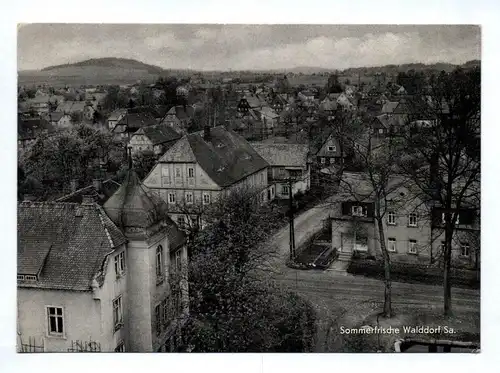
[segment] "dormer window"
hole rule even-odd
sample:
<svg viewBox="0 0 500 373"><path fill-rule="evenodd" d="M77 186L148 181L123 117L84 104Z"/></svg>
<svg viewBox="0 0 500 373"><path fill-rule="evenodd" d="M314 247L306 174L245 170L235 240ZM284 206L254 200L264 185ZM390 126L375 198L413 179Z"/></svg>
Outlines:
<svg viewBox="0 0 500 373"><path fill-rule="evenodd" d="M328 146L328 150L329 152L333 152L336 151L336 146Z"/></svg>
<svg viewBox="0 0 500 373"><path fill-rule="evenodd" d="M353 216L359 216L361 217L366 216L366 209L361 206L352 206L352 210L351 211Z"/></svg>

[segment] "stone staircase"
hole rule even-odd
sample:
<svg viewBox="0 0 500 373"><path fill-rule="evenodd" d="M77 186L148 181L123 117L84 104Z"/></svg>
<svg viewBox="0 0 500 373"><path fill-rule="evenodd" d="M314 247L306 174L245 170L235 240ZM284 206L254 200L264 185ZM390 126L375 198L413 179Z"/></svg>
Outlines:
<svg viewBox="0 0 500 373"><path fill-rule="evenodd" d="M351 262L350 261L352 257L352 252L340 252L339 254L338 261L349 262Z"/></svg>

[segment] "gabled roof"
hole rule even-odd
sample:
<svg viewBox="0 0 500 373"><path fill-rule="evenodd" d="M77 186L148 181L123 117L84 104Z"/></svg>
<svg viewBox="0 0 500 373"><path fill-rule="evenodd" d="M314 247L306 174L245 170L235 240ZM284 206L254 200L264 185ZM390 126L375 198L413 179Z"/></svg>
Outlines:
<svg viewBox="0 0 500 373"><path fill-rule="evenodd" d="M49 122L44 119L38 118L28 119L22 118L18 118L18 139L31 139L35 138L44 132L49 132L49 133L54 131L54 127Z"/></svg>
<svg viewBox="0 0 500 373"><path fill-rule="evenodd" d="M307 144L277 144L257 142L249 143L257 152L264 159L272 166L278 166L301 167L305 168L307 164L308 146Z"/></svg>
<svg viewBox="0 0 500 373"><path fill-rule="evenodd" d="M182 105L178 105L173 107L167 112L167 115L175 115L179 120L183 120L191 118L193 116L194 110L192 106L186 105L185 107Z"/></svg>
<svg viewBox="0 0 500 373"><path fill-rule="evenodd" d="M54 111L66 113L71 113L81 111L83 111L86 105L88 104L84 101L66 101L58 105L57 109Z"/></svg>
<svg viewBox="0 0 500 373"><path fill-rule="evenodd" d="M117 121L119 118L127 113L127 109L116 109L109 115L108 120L113 121Z"/></svg>
<svg viewBox="0 0 500 373"><path fill-rule="evenodd" d="M107 199L113 195L113 193L117 191L120 186L120 184L115 181L111 179L109 179L102 182L100 189L96 189L94 185L89 185L74 192L63 196L55 200L55 202L63 202L82 203L84 196L91 196L98 204L103 205Z"/></svg>
<svg viewBox="0 0 500 373"><path fill-rule="evenodd" d="M272 119L278 118L279 116L274 110L269 107L265 106L257 110L259 112L263 115Z"/></svg>
<svg viewBox="0 0 500 373"><path fill-rule="evenodd" d="M65 114L66 113L60 112L53 112L48 114L47 118L49 122L58 122Z"/></svg>
<svg viewBox="0 0 500 373"><path fill-rule="evenodd" d="M203 131L186 135L181 139L160 158L159 163L170 163L177 162L192 163L197 163L217 185L224 187L229 186L262 169L269 165L251 146L244 138L232 131L220 126L210 129L210 139L204 139L203 135Z"/></svg>
<svg viewBox="0 0 500 373"><path fill-rule="evenodd" d="M115 248L126 242L125 238L97 204L80 205L75 203L32 202L24 202L18 205L18 274L34 274L38 271L39 279L35 282L24 283L20 286L81 291L90 290L93 278L99 271L106 256Z"/></svg>
<svg viewBox="0 0 500 373"><path fill-rule="evenodd" d="M380 112L389 114L394 112L394 111L399 104L399 102L394 102L388 101L383 104L382 111Z"/></svg>
<svg viewBox="0 0 500 373"><path fill-rule="evenodd" d="M181 135L178 133L170 126L165 123L160 123L152 126L144 127L135 132L134 135L143 135L147 137L151 142L154 145L162 144L168 142L177 140L181 138Z"/></svg>
<svg viewBox="0 0 500 373"><path fill-rule="evenodd" d="M396 119L388 114L380 114L382 115L378 115L375 119L381 126L387 129L397 124L397 123Z"/></svg>
<svg viewBox="0 0 500 373"><path fill-rule="evenodd" d="M123 117L118 122L112 132L120 132L120 126L124 126L127 127L121 131L124 132L134 132L140 128L153 125L157 123L154 117L150 114L146 112L139 113L128 113Z"/></svg>
<svg viewBox="0 0 500 373"><path fill-rule="evenodd" d="M251 108L257 108L262 106L265 105L265 100L260 98L258 95L248 94L243 97L246 99L248 103Z"/></svg>

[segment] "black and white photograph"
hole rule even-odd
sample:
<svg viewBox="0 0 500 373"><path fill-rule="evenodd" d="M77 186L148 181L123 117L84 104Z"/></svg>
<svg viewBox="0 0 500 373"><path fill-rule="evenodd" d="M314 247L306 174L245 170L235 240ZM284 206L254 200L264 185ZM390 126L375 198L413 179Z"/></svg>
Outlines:
<svg viewBox="0 0 500 373"><path fill-rule="evenodd" d="M17 28L17 230L16 353L126 352L159 353L472 353L481 354L481 92L482 26L477 24L395 24L52 23L18 23Z"/></svg>

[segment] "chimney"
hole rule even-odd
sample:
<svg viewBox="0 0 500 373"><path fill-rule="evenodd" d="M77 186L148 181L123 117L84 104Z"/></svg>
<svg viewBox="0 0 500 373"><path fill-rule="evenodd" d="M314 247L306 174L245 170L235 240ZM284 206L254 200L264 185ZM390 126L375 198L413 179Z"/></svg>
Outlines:
<svg viewBox="0 0 500 373"><path fill-rule="evenodd" d="M82 195L82 201L81 205L93 205L96 201L96 199L94 195Z"/></svg>
<svg viewBox="0 0 500 373"><path fill-rule="evenodd" d="M204 127L204 133L203 137L205 141L210 141L211 137L210 128L210 126L206 125Z"/></svg>
<svg viewBox="0 0 500 373"><path fill-rule="evenodd" d="M103 180L100 178L96 178L94 179L93 180L93 187L97 190L95 191L100 192L102 189Z"/></svg>
<svg viewBox="0 0 500 373"><path fill-rule="evenodd" d="M72 193L76 191L78 187L78 180L76 179L71 179L70 182L70 188Z"/></svg>
<svg viewBox="0 0 500 373"><path fill-rule="evenodd" d="M36 201L37 198L33 195L29 194L25 194L23 200L23 202L32 202Z"/></svg>

